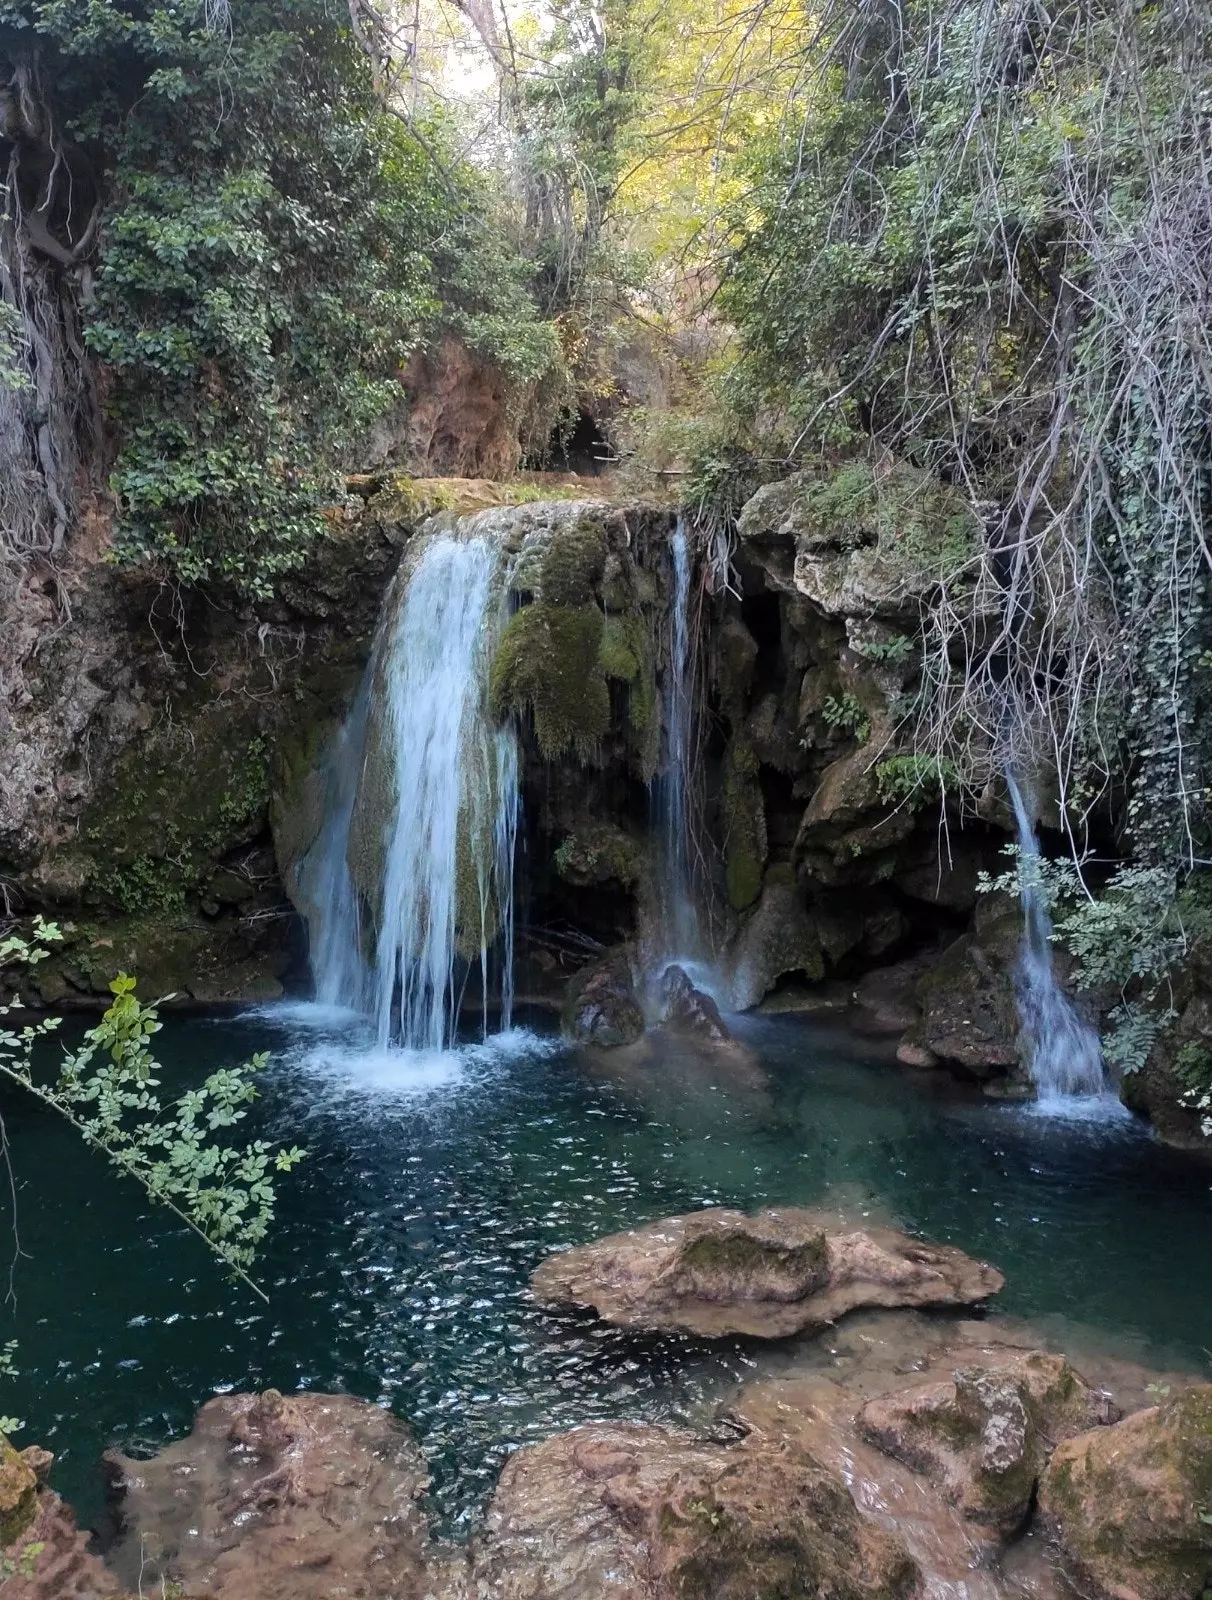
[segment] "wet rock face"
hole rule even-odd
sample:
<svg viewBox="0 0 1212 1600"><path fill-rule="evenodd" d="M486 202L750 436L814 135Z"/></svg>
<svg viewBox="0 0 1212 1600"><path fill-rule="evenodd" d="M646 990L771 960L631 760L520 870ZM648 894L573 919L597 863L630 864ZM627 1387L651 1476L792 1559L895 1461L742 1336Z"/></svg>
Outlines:
<svg viewBox="0 0 1212 1600"><path fill-rule="evenodd" d="M1160 1405L1134 1413L1112 1428L1079 1435L1058 1446L1040 1483L1040 1514L1058 1541L1063 1567L1080 1592L1110 1600L1195 1600L1212 1586L1212 1437L1212 1385L1200 1385L1178 1393Z"/></svg>
<svg viewBox="0 0 1212 1600"><path fill-rule="evenodd" d="M711 1043L729 1043L732 1036L720 1013L715 1001L707 994L694 986L684 969L675 965L666 970L661 982L661 996L665 1026Z"/></svg>
<svg viewBox="0 0 1212 1600"><path fill-rule="evenodd" d="M633 1043L644 1034L645 1020L635 991L630 962L626 952L616 952L606 959L577 974L570 983L562 1012L562 1025L565 1035L575 1042L609 1048Z"/></svg>
<svg viewBox="0 0 1212 1600"><path fill-rule="evenodd" d="M780 979L793 973L815 982L824 977L825 965L820 932L796 890L792 884L767 884L756 907L743 926L726 957L730 1007L744 1011L758 1004Z"/></svg>
<svg viewBox="0 0 1212 1600"><path fill-rule="evenodd" d="M222 1395L201 1408L192 1433L144 1463L114 1453L107 1459L123 1493L121 1513L125 1537L109 1558L116 1575L133 1587L142 1562L145 1591L162 1576L182 1584L186 1594L228 1600L319 1600L343 1594L365 1600L419 1600L426 1591L427 1527L416 1503L428 1480L422 1457L406 1433L388 1412L348 1396L297 1394L285 1398L273 1390L261 1395Z"/></svg>
<svg viewBox="0 0 1212 1600"><path fill-rule="evenodd" d="M918 1571L897 1539L862 1519L842 1484L806 1454L754 1439L722 1449L663 1426L596 1423L519 1451L506 1466L472 1563L469 1593L479 1600L729 1600L820 1594L840 1600L898 1600L917 1591Z"/></svg>
<svg viewBox="0 0 1212 1600"><path fill-rule="evenodd" d="M603 1319L617 1325L651 1330L678 1328L709 1337L737 1334L774 1338L828 1325L849 1311L864 1306L966 1305L978 1302L1002 1288L1002 1274L950 1247L929 1245L889 1229L841 1230L809 1211L786 1208L751 1215L721 1208L669 1219L582 1246L548 1259L532 1275L532 1289L542 1303L592 1307Z"/></svg>
<svg viewBox="0 0 1212 1600"><path fill-rule="evenodd" d="M858 1429L868 1441L937 1484L945 1498L968 1518L1008 1536L1024 1522L1049 1449L1062 1438L1114 1421L1118 1414L1107 1396L1090 1388L1062 1357L1039 1352L1011 1353L994 1363L956 1367L948 1379L914 1386L870 1400L857 1417Z"/></svg>

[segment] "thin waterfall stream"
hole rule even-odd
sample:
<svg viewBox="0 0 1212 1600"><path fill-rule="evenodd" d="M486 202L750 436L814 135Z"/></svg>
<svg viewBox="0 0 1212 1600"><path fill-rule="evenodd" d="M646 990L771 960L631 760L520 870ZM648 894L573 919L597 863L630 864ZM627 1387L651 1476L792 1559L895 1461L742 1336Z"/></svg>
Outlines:
<svg viewBox="0 0 1212 1600"><path fill-rule="evenodd" d="M694 654L691 646L689 616L692 569L691 552L684 519L679 515L669 541L673 581L669 609L669 668L663 691L665 738L664 770L655 788L654 799L659 820L662 867L660 902L662 956L667 961L698 963L704 953L704 943L696 899L690 858L694 699Z"/></svg>
<svg viewBox="0 0 1212 1600"><path fill-rule="evenodd" d="M513 991L513 871L519 812L518 755L513 725L494 726L485 703L486 664L508 613L507 585L498 584L501 551L491 538L441 535L430 538L402 576L358 699L330 752L327 821L301 872L311 908L312 958L318 1000L369 1014L381 1046L394 1042L410 1050L441 1051L454 1042L465 975L478 964L486 1033L491 955L500 946L500 1026L510 1027Z"/></svg>
<svg viewBox="0 0 1212 1600"><path fill-rule="evenodd" d="M1099 1036L1081 1019L1056 980L1053 956L1053 929L1041 877L1041 858L1039 845L1024 796L1013 774L1007 774L1007 785L1015 817L1019 855L1020 896L1023 908L1024 926L1016 983L1020 1019L1030 1075L1042 1106L1084 1097L1104 1098L1118 1109L1119 1101L1108 1094Z"/></svg>

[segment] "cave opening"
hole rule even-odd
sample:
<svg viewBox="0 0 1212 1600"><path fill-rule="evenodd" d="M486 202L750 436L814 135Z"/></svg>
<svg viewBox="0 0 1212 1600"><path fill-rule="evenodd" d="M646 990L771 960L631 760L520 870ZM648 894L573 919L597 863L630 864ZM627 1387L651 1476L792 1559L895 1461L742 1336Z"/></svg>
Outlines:
<svg viewBox="0 0 1212 1600"><path fill-rule="evenodd" d="M583 409L574 416L565 416L557 425L551 435L541 461L534 464L546 470L570 473L580 476L598 476L615 461L614 452L597 421L590 413Z"/></svg>

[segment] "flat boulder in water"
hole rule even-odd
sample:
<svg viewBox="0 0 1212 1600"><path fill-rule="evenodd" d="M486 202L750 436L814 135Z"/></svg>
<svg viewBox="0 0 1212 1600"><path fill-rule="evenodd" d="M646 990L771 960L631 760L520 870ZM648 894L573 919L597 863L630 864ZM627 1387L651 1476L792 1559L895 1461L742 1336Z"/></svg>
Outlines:
<svg viewBox="0 0 1212 1600"><path fill-rule="evenodd" d="M838 1600L905 1600L918 1589L919 1571L897 1538L860 1516L843 1484L808 1455L756 1437L724 1447L660 1425L620 1423L584 1425L517 1452L506 1465L489 1511L486 1528L473 1557L468 1595L498 1600L748 1600L757 1595L822 1595Z"/></svg>
<svg viewBox="0 0 1212 1600"><path fill-rule="evenodd" d="M1173 1395L1161 1404L1134 1413L1112 1427L1078 1435L1057 1446L1040 1483L1039 1506L1042 1519L1059 1544L1062 1567L1079 1592L1105 1600L1194 1600L1212 1587L1212 1385L1196 1385Z"/></svg>
<svg viewBox="0 0 1212 1600"><path fill-rule="evenodd" d="M678 1328L709 1337L738 1334L775 1339L827 1325L859 1307L963 1306L980 1302L1003 1287L1001 1273L952 1247L929 1244L887 1228L843 1229L816 1213L794 1208L767 1209L752 1215L720 1208L674 1217L565 1251L542 1262L530 1280L537 1299L544 1304L590 1307L611 1324L649 1330Z"/></svg>

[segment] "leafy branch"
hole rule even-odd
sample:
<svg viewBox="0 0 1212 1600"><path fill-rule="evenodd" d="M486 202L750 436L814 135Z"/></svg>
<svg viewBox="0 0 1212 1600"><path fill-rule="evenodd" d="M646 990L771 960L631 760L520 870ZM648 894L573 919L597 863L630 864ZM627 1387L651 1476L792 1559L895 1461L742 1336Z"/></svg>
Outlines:
<svg viewBox="0 0 1212 1600"><path fill-rule="evenodd" d="M255 1078L269 1057L262 1052L240 1067L220 1069L176 1100L165 1100L160 1093L161 1069L148 1044L161 1025L155 1008L138 1001L135 979L122 973L110 985L114 1000L78 1050L66 1052L56 1079L40 1079L34 1065L35 1045L60 1025L56 1017L14 1029L0 1027L0 1074L66 1120L88 1144L100 1149L115 1168L141 1185L151 1199L173 1211L259 1298L268 1299L249 1274L257 1252L275 1215L274 1174L290 1171L306 1153L297 1147L275 1148L260 1139L243 1145L223 1143L223 1132L243 1120L256 1096ZM33 965L47 956L46 945L62 937L56 925L37 920L32 943L15 934L0 941L0 965ZM0 1006L0 1018L16 1007Z"/></svg>

